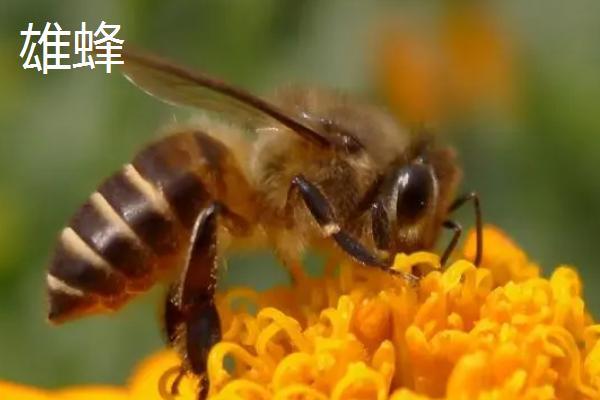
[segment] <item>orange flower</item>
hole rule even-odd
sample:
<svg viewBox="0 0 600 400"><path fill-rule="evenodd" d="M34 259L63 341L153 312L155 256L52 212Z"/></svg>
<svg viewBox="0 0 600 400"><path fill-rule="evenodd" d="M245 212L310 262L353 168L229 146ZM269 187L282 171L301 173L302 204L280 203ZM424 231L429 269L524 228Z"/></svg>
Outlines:
<svg viewBox="0 0 600 400"><path fill-rule="evenodd" d="M397 256L394 268L401 271L421 270L424 276L416 288L381 271L349 264L342 265L339 276L307 277L297 287L276 289L263 293L241 288L221 294L218 299L224 330L223 340L211 350L208 362L210 399L372 399L383 400L452 399L600 399L600 328L585 311L581 282L572 267L559 266L548 280L540 276L540 269L499 230L487 227L485 231L483 266L477 269L469 260L475 251L473 235L468 238L464 252L467 259L459 259L441 271L437 255L424 252ZM158 387L167 388L175 375L168 372L180 364L177 355L166 350L143 361L126 388L82 388L48 392L0 382L0 399L162 399ZM197 391L195 378L186 377L180 386L180 399L194 399ZM254 316L237 303L256 303L258 311ZM231 368L225 367L227 357L234 361Z"/></svg>
<svg viewBox="0 0 600 400"><path fill-rule="evenodd" d="M404 121L415 124L437 122L469 112L484 105L510 109L515 100L515 71L514 51L511 46L511 39L487 7L477 2L469 2L459 5L449 5L437 19L425 21L412 13L408 18L391 20L380 35L376 68L381 87L394 109Z"/></svg>

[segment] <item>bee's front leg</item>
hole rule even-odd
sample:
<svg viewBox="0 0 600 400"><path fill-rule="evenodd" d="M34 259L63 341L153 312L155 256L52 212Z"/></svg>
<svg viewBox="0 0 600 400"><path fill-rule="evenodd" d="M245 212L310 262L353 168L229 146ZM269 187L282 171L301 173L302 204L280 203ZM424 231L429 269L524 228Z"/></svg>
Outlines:
<svg viewBox="0 0 600 400"><path fill-rule="evenodd" d="M164 319L168 341L172 347L182 350L184 360L183 371L189 370L201 378L201 386L199 398L204 400L208 392L208 380L206 374L206 361L210 350L221 338L221 330L220 319L214 301L214 297L217 281L218 266L217 261L217 232L219 216L227 219L226 226L240 223L239 217L233 218L231 212L219 203L215 202L201 211L195 223L190 240L190 245L180 279L169 293L166 303ZM177 393L176 382L171 389L172 395ZM239 229L243 230L244 226Z"/></svg>
<svg viewBox="0 0 600 400"><path fill-rule="evenodd" d="M310 212L324 232L326 236L332 237L339 247L346 253L361 264L368 266L375 266L391 273L400 275L410 282L415 282L417 278L409 274L403 273L390 269L391 265L392 259L382 259L375 255L348 232L342 228L336 218L333 208L330 203L318 187L309 181L300 174L292 179L292 186L289 191L298 190L303 200Z"/></svg>
<svg viewBox="0 0 600 400"><path fill-rule="evenodd" d="M469 201L472 201L475 213L476 233L476 250L474 262L476 266L480 265L483 252L483 228L482 215L479 197L476 192L471 192L458 197L450 206L448 212L450 213L458 209ZM453 221L449 220L444 222L444 228L451 229L455 232L450 243L447 247L442 258L442 266L455 247L462 232L460 225Z"/></svg>
<svg viewBox="0 0 600 400"><path fill-rule="evenodd" d="M444 267L450 256L458 243L459 238L462 234L463 230L462 226L457 222L453 220L445 220L442 225L444 228L452 230L453 233L450 241L442 255L440 259L440 263L442 267Z"/></svg>

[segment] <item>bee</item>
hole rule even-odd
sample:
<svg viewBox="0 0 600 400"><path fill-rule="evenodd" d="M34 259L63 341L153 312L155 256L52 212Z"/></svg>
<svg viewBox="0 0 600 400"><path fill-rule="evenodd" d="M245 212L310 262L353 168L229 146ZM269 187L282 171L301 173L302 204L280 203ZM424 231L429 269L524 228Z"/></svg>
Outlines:
<svg viewBox="0 0 600 400"><path fill-rule="evenodd" d="M173 105L194 107L212 115L201 123L169 128L168 134L145 147L124 167L104 181L79 209L60 234L47 274L50 322L58 323L91 314L114 311L161 279L172 279L163 314L169 344L182 353L182 373L191 372L201 377L200 399L206 397L208 385L204 370L209 350L221 337L220 319L214 302L221 246L226 237L230 248L245 242L274 249L285 266L298 265L304 249L317 249L335 257L349 257L358 263L401 275L410 280L416 277L391 270L394 254L433 248L443 227L454 233L440 260L446 261L456 245L463 228L448 215L469 200L474 206L477 228L476 264L480 263L482 246L481 215L478 197L474 192L454 198L462 175L452 148L441 144L433 135L405 130L387 112L342 93L329 90L288 86L278 91L268 102L229 84L155 56L126 50L122 67L125 77L147 93Z"/></svg>

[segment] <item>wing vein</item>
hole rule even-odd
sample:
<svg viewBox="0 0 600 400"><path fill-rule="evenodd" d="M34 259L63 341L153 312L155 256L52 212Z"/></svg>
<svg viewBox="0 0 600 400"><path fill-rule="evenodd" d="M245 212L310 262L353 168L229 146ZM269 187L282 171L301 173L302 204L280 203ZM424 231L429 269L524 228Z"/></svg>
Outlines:
<svg viewBox="0 0 600 400"><path fill-rule="evenodd" d="M239 108L245 106L278 122L303 138L317 145L325 147L332 145L331 141L322 134L305 125L272 104L243 90L230 85L220 80L178 65L159 57L126 50L122 55L125 63L121 67L127 79L146 92L170 104L178 104L202 108L202 105L206 105L209 98L202 98L197 94L193 94L191 98L186 96L185 89L194 87L207 89L237 102Z"/></svg>

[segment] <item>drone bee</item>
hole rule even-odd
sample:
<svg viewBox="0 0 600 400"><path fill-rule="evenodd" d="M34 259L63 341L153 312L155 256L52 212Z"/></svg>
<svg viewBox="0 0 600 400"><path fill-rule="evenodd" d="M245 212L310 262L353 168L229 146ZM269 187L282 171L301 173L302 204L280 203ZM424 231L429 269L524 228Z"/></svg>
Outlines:
<svg viewBox="0 0 600 400"><path fill-rule="evenodd" d="M250 238L258 245L272 247L285 265L297 264L304 249L314 248L412 279L411 275L394 272L391 267L395 253L433 248L443 227L453 231L452 239L440 259L445 263L461 235L462 227L447 216L469 200L473 202L477 225L476 265L480 261L482 244L480 207L475 192L455 199L455 191L462 175L452 148L440 145L432 135L404 131L387 113L337 92L296 87L283 88L268 102L228 84L154 56L125 52L123 70L125 77L146 92L169 103L204 110L228 122L174 127L165 136L142 149L133 160L103 182L81 207L61 233L47 275L50 321L57 323L85 315L115 310L162 278L176 275L166 300L164 319L169 343L181 352L184 362L182 369L203 377L199 397L204 398L209 388L204 369L209 349L221 339L220 320L214 303L221 238L228 234L231 246ZM242 140L231 132L250 133L254 140Z"/></svg>

